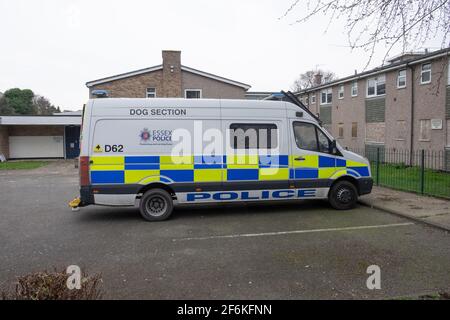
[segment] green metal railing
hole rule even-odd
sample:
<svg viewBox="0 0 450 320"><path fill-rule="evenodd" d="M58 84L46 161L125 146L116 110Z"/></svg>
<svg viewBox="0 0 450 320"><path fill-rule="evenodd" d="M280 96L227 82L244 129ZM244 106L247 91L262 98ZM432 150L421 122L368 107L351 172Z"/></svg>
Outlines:
<svg viewBox="0 0 450 320"><path fill-rule="evenodd" d="M370 160L372 173L375 185L422 194L446 198L450 198L450 159L447 159L445 151L421 150L417 150L413 151L396 149L387 149L383 147L371 147L363 150L359 149L350 149L352 151L365 156Z"/></svg>

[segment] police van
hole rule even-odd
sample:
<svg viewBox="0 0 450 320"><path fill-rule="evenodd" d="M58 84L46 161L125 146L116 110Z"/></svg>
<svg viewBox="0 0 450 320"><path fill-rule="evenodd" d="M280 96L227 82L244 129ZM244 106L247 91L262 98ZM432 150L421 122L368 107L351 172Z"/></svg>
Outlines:
<svg viewBox="0 0 450 320"><path fill-rule="evenodd" d="M73 208L94 205L139 207L142 217L150 221L166 220L172 213L174 206L187 204L227 202L320 199L328 199L332 207L340 210L353 208L359 196L370 193L373 185L368 159L342 148L322 126L319 118L312 113L291 93L284 93L285 99L276 101L269 100L263 101L213 99L177 99L165 98L143 99L107 98L90 100L84 108L83 115L79 164L80 186L80 196L69 204Z"/></svg>

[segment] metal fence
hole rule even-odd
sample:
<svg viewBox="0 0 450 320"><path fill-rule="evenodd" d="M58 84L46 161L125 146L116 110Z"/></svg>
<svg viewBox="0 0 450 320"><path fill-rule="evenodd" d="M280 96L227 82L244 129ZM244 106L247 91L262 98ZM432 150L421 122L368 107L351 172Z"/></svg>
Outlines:
<svg viewBox="0 0 450 320"><path fill-rule="evenodd" d="M375 185L413 192L450 199L450 160L445 151L422 150L409 151L411 150L390 149L375 146L371 146L364 149L348 149L368 158L370 162Z"/></svg>

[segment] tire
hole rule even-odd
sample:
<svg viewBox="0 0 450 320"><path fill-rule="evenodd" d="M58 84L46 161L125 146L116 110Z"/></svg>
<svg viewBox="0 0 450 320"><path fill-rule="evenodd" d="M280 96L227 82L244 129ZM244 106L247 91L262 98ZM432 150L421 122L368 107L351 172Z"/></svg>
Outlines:
<svg viewBox="0 0 450 320"><path fill-rule="evenodd" d="M172 198L169 193L162 189L151 189L144 194L141 199L140 204L140 211L141 215L145 220L150 221L162 221L168 219L172 213L173 209L173 203Z"/></svg>
<svg viewBox="0 0 450 320"><path fill-rule="evenodd" d="M356 187L351 182L347 181L339 181L334 184L330 190L329 194L328 199L332 207L338 210L347 210L351 209L355 207L358 199L358 193Z"/></svg>

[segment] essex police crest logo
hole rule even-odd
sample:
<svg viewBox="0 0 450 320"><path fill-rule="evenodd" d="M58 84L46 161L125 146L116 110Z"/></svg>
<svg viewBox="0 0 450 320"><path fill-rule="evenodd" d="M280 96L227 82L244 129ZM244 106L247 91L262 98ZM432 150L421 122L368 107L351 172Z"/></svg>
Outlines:
<svg viewBox="0 0 450 320"><path fill-rule="evenodd" d="M147 128L145 128L141 131L140 135L141 141L141 143L148 143L151 137L151 134Z"/></svg>
<svg viewBox="0 0 450 320"><path fill-rule="evenodd" d="M160 129L155 129L149 130L148 128L144 128L140 133L139 136L141 141L140 144L143 145L171 145L172 143L172 130Z"/></svg>

